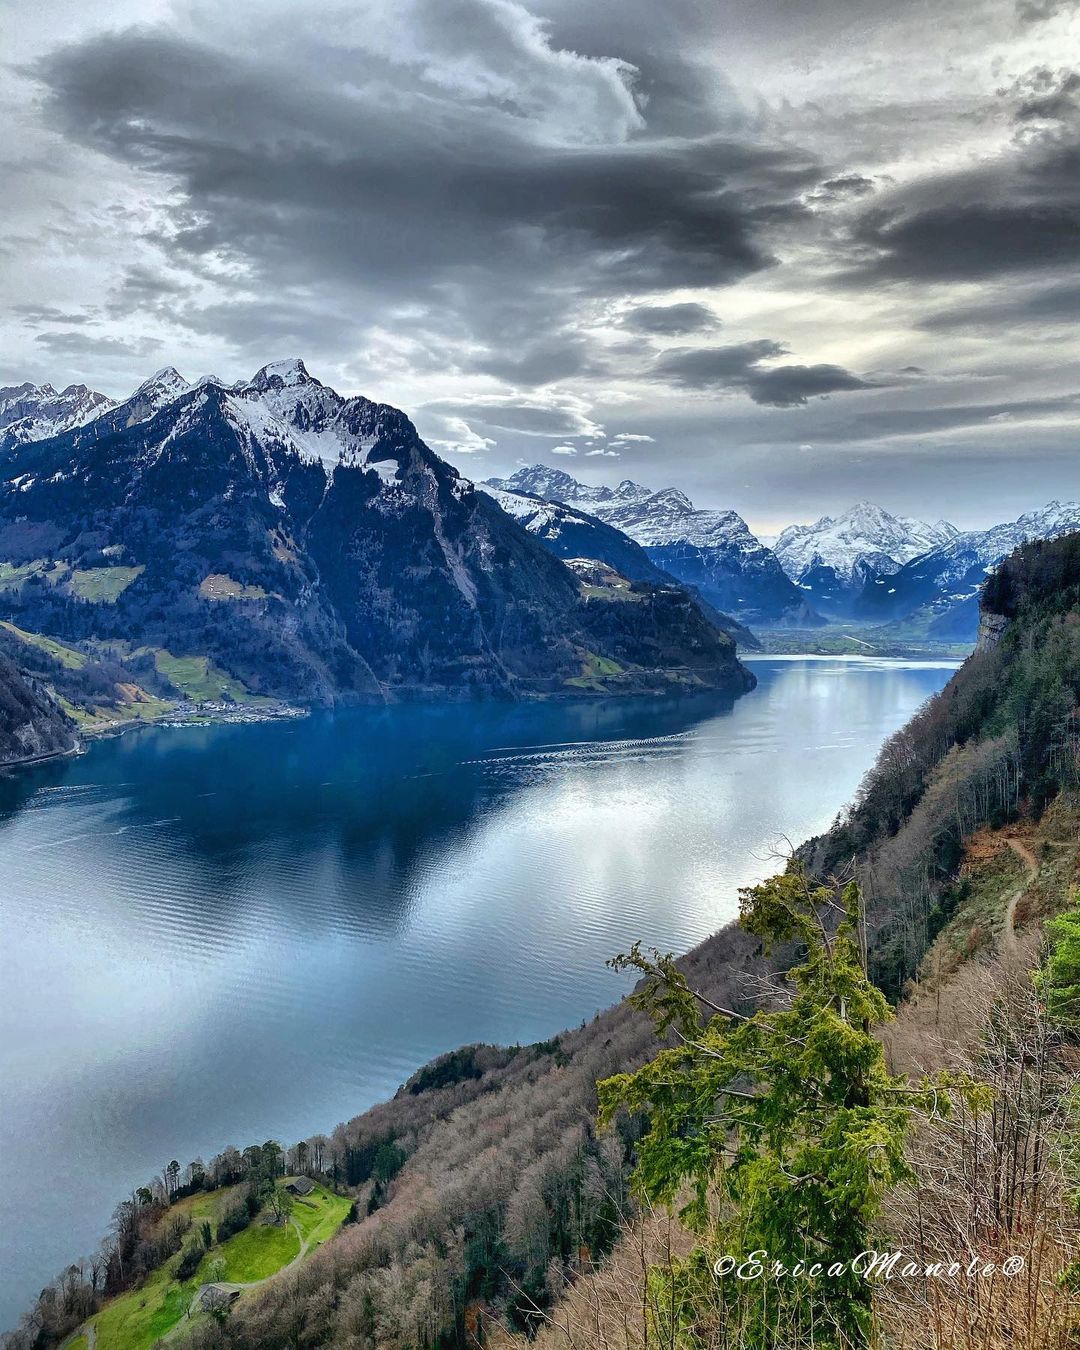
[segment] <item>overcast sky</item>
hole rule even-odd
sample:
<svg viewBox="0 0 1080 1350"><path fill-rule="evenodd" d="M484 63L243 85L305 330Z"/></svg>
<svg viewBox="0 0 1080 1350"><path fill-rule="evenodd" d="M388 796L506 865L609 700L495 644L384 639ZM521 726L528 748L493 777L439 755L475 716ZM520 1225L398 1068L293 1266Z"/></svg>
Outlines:
<svg viewBox="0 0 1080 1350"><path fill-rule="evenodd" d="M404 407L440 452L475 479L538 460L595 482L626 478L683 488L702 505L735 506L763 533L870 497L889 508L975 527L1056 498L1079 497L1080 77L1080 18L1075 0L587 0L257 0L34 0L4 17L0 107L4 200L0 221L0 381L85 382L119 397L161 365L237 379L270 360L299 354L326 383Z"/></svg>

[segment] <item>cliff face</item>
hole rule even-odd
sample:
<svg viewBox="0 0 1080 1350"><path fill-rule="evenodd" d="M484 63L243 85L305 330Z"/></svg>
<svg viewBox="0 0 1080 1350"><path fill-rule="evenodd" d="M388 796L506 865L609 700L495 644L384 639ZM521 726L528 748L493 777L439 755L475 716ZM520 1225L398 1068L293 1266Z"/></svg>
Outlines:
<svg viewBox="0 0 1080 1350"><path fill-rule="evenodd" d="M984 608L980 612L979 625L976 646L976 651L981 653L989 651L996 647L1004 633L1009 621L1005 615L988 612Z"/></svg>
<svg viewBox="0 0 1080 1350"><path fill-rule="evenodd" d="M76 744L74 724L55 701L37 682L24 677L6 657L0 655L0 766L72 752Z"/></svg>

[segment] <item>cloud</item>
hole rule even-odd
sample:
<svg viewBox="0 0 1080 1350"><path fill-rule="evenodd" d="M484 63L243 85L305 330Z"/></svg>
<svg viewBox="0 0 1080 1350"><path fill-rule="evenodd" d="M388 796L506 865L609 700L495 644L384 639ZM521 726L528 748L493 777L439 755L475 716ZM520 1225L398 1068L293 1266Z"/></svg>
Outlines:
<svg viewBox="0 0 1080 1350"><path fill-rule="evenodd" d="M763 362L787 354L786 346L770 339L760 339L726 346L674 349L660 356L651 369L654 373L681 387L702 390L719 388L745 391L758 405L782 408L805 405L809 399L834 393L872 388L877 385L833 364L765 366Z"/></svg>
<svg viewBox="0 0 1080 1350"><path fill-rule="evenodd" d="M857 173L848 173L829 178L817 186L807 196L807 200L814 204L843 202L863 197L875 191L876 185L873 179Z"/></svg>
<svg viewBox="0 0 1080 1350"><path fill-rule="evenodd" d="M692 302L678 304L639 306L624 316L622 322L626 327L642 333L665 335L683 335L718 327L719 321L713 311L703 304Z"/></svg>
<svg viewBox="0 0 1080 1350"><path fill-rule="evenodd" d="M755 366L762 361L787 354L784 345L769 339L760 339L724 346L675 348L661 355L652 366L652 372L674 384L687 388L702 389L718 386L724 387L741 386Z"/></svg>
<svg viewBox="0 0 1080 1350"><path fill-rule="evenodd" d="M482 453L495 447L497 441L477 434L464 418L452 416L441 416L430 413L424 420L423 430L427 441L433 447L445 454L452 456L456 455Z"/></svg>
<svg viewBox="0 0 1080 1350"><path fill-rule="evenodd" d="M150 336L128 339L113 337L94 332L76 331L51 331L37 334L35 340L53 354L65 357L84 357L90 354L97 356L148 356L160 351L165 343L159 338Z"/></svg>
<svg viewBox="0 0 1080 1350"><path fill-rule="evenodd" d="M511 396L491 395L479 397L471 401L437 401L424 406L424 411L463 419L469 423L532 437L546 437L562 441L568 436L601 437L604 429L592 420L581 403L571 399L552 399L548 401L517 399Z"/></svg>
<svg viewBox="0 0 1080 1350"><path fill-rule="evenodd" d="M552 447L550 454L564 456L576 456L578 452L576 447L565 445L561 445Z"/></svg>
<svg viewBox="0 0 1080 1350"><path fill-rule="evenodd" d="M1080 310L1080 283L1063 283L1055 279L1051 284L1022 287L1010 284L1002 290L989 290L983 298L922 314L917 321L919 327L929 331L966 330L997 338L1004 329L1074 327Z"/></svg>
<svg viewBox="0 0 1080 1350"><path fill-rule="evenodd" d="M1037 67L997 95L1019 132L1007 146L960 169L914 178L865 210L854 224L850 241L859 258L843 280L863 285L869 280L971 283L1030 272L1047 272L1074 267L1080 254L1080 75Z"/></svg>
<svg viewBox="0 0 1080 1350"><path fill-rule="evenodd" d="M82 325L94 321L94 314L67 312L55 306L30 304L20 304L12 307L14 313L18 315L24 324L31 327L39 327L44 324Z"/></svg>
<svg viewBox="0 0 1080 1350"><path fill-rule="evenodd" d="M639 433L620 432L611 437L612 443L622 444L635 443L649 444L654 443L656 438L650 435Z"/></svg>
<svg viewBox="0 0 1080 1350"><path fill-rule="evenodd" d="M746 384L747 390L755 403L766 406L784 408L806 405L810 398L826 396L832 393L871 389L878 386L837 365L829 364L811 365L786 365L749 373Z"/></svg>
<svg viewBox="0 0 1080 1350"><path fill-rule="evenodd" d="M1077 0L1018 0L1016 7L1017 17L1022 25L1029 25L1044 22L1076 8Z"/></svg>
<svg viewBox="0 0 1080 1350"><path fill-rule="evenodd" d="M759 213L792 201L821 171L804 153L774 139L725 136L717 120L695 137L673 140L652 130L649 101L637 93L638 70L620 57L586 57L556 46L535 16L514 0L409 0L398 6L363 0L335 25L288 23L288 43L270 14L258 25L240 21L233 46L227 15L215 16L203 40L173 27L142 27L88 37L51 52L34 66L50 121L67 139L159 183L164 222L152 235L167 264L157 276L131 270L114 303L157 313L183 275L209 268L237 300L229 317L232 339L250 349L265 341L264 307L272 313L288 295L294 328L315 327L322 307L353 314L356 328L410 304L445 333L466 367L530 387L581 374L589 365L583 343L561 335L522 343L522 312L532 297L555 333L579 313L584 299L729 283L774 265ZM199 305L177 308L176 321L199 326Z"/></svg>
<svg viewBox="0 0 1080 1350"><path fill-rule="evenodd" d="M864 270L886 278L927 280L976 281L1008 272L1068 266L1080 260L1080 201L1059 203L1039 202L949 204L870 218L863 223L861 241L877 250L878 257Z"/></svg>
<svg viewBox="0 0 1080 1350"><path fill-rule="evenodd" d="M621 453L611 448L594 448L586 452L586 457L602 457L619 458Z"/></svg>

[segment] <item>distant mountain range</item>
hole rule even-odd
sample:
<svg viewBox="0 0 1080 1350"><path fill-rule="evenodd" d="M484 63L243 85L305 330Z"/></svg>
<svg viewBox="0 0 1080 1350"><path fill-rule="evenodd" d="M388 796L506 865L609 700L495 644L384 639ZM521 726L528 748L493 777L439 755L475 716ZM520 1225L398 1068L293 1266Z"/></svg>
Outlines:
<svg viewBox="0 0 1080 1350"><path fill-rule="evenodd" d="M855 615L877 622L919 621L932 638L969 640L978 628L978 596L988 574L1021 545L1035 540L1050 539L1080 530L1080 503L1053 502L1040 509L982 531L959 532L946 542L918 556L891 573L868 578L853 605Z"/></svg>
<svg viewBox="0 0 1080 1350"><path fill-rule="evenodd" d="M735 511L697 510L686 496L672 487L657 492L626 479L616 487L588 487L564 472L539 465L521 469L507 479L488 479L481 487L545 498L590 515L619 530L641 546L653 564L686 585L692 586L713 606L744 624L811 626L822 622L798 587L788 578L774 553L761 543Z"/></svg>
<svg viewBox="0 0 1080 1350"><path fill-rule="evenodd" d="M0 615L33 632L107 645L112 654L190 656L236 677L247 691L302 700L638 690L711 686L739 692L753 683L706 607L668 578L637 568L629 540L624 561L634 576L607 571L583 580L515 519L427 447L404 412L363 398L343 398L294 360L264 366L252 379L227 386L213 376L191 383L167 366L118 404L80 385L57 392L49 385L0 389Z"/></svg>
<svg viewBox="0 0 1080 1350"><path fill-rule="evenodd" d="M896 517L870 502L860 502L838 517L823 517L811 525L792 525L783 530L772 547L790 580L806 592L813 606L823 614L847 616L867 582L896 573L909 560L948 543L960 532L946 520L932 524L905 517Z"/></svg>
<svg viewBox="0 0 1080 1350"><path fill-rule="evenodd" d="M893 515L872 503L861 502L840 515L783 529L771 550L755 537L735 511L697 510L686 496L673 487L656 491L627 479L613 487L584 485L562 470L536 464L482 485L497 494L547 500L612 526L639 545L651 563L700 593L719 609L754 627L811 626L830 619L905 626L928 638L954 642L974 641L978 622L978 592L987 574L1022 543L1080 529L1080 504L1053 502L1043 509L983 531L961 532L948 521L927 522Z"/></svg>

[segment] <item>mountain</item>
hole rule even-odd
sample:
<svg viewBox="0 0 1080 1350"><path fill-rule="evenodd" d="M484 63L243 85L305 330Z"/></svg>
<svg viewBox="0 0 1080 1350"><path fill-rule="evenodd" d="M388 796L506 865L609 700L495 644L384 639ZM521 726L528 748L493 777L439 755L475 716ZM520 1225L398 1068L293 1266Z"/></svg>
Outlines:
<svg viewBox="0 0 1080 1350"><path fill-rule="evenodd" d="M891 575L917 556L948 543L960 532L946 520L930 524L910 518L894 516L870 502L860 502L838 517L824 516L811 525L791 525L781 532L772 548L789 578L805 592L819 612L838 615L850 613L850 607L869 579Z"/></svg>
<svg viewBox="0 0 1080 1350"><path fill-rule="evenodd" d="M343 398L294 360L264 366L251 380L227 386L211 376L192 384L167 366L125 400L56 433L51 419L7 447L0 461L0 600L23 629L76 639L107 639L120 654L146 650L212 662L255 693L302 700L567 692L578 688L649 689L677 683L742 691L753 681L735 659L733 645L685 595L677 599L646 581L586 586L527 530L426 447L404 412L364 398Z"/></svg>
<svg viewBox="0 0 1080 1350"><path fill-rule="evenodd" d="M1051 502L1044 508L982 531L959 532L953 538L891 572L868 578L852 606L856 616L879 622L902 621L924 627L928 635L945 640L975 641L978 625L978 598L987 576L1017 548L1030 541L1054 538L1080 529L1080 503Z"/></svg>
<svg viewBox="0 0 1080 1350"><path fill-rule="evenodd" d="M493 498L506 512L562 559L585 558L602 561L629 579L663 585L672 584L672 579L653 563L641 545L624 533L593 515L541 496L501 488L482 483L478 487Z"/></svg>
<svg viewBox="0 0 1080 1350"><path fill-rule="evenodd" d="M642 546L625 533L595 516L538 495L509 490L481 483L479 487L494 498L505 511L512 516L559 558L564 560L589 559L604 563L626 578L662 586L680 585L675 578L656 565ZM704 607L708 618L745 648L760 651L760 644L749 629L711 606L695 591L699 605Z"/></svg>
<svg viewBox="0 0 1080 1350"><path fill-rule="evenodd" d="M0 387L0 449L56 435L82 425L114 406L113 401L82 384L70 385L58 393L51 384L37 385L25 383L17 386Z"/></svg>
<svg viewBox="0 0 1080 1350"><path fill-rule="evenodd" d="M55 700L39 682L26 676L4 655L0 652L0 765L7 765L69 753L74 749L76 742L74 725Z"/></svg>
<svg viewBox="0 0 1080 1350"><path fill-rule="evenodd" d="M502 490L540 496L589 513L626 534L643 547L653 563L685 585L695 588L712 606L750 625L811 625L822 622L799 589L788 579L774 553L757 540L740 516L732 511L697 510L684 494L673 488L655 491L626 479L615 488L588 487L564 472L536 465L518 471L508 479L489 479L486 485Z"/></svg>

